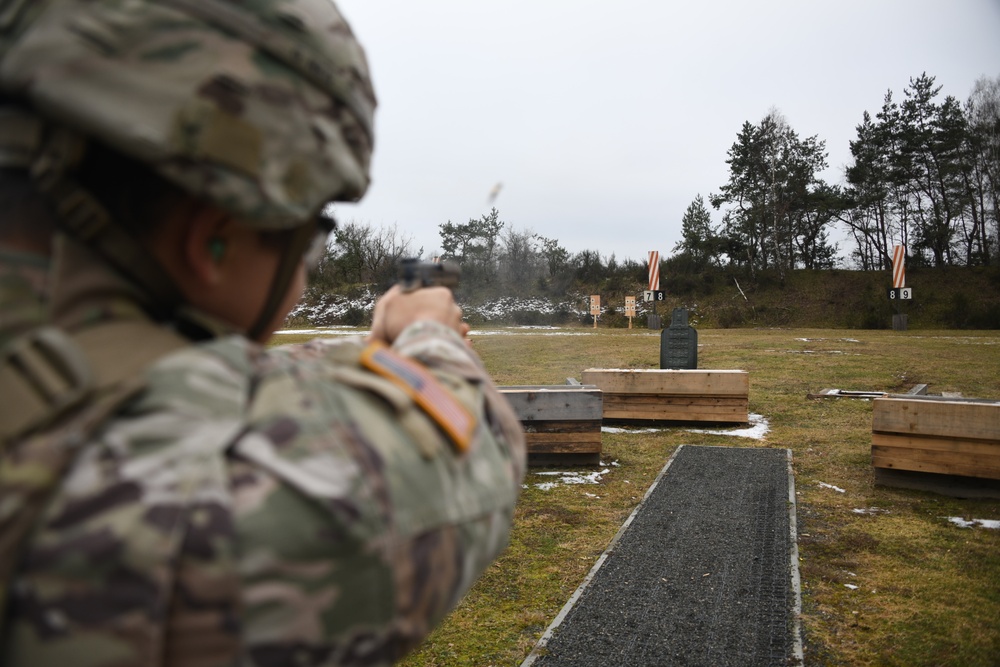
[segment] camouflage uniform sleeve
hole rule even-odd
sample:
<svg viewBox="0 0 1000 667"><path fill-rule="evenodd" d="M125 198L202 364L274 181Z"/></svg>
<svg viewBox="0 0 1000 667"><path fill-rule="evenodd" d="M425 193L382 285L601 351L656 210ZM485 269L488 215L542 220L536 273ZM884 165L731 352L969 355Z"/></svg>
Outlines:
<svg viewBox="0 0 1000 667"><path fill-rule="evenodd" d="M512 445L511 476L519 485L525 474L526 454L523 431L519 421L507 401L499 392L488 375L481 361L461 337L451 330L434 322L419 322L408 327L394 343L394 348L405 356L411 357L432 369L441 380L452 384L459 392L463 381L479 389L485 404L483 408L483 417L496 436Z"/></svg>
<svg viewBox="0 0 1000 667"><path fill-rule="evenodd" d="M12 579L7 621L0 647L0 663L6 667L69 665L90 667L230 667L241 651L238 614L241 589L237 574L229 495L231 471L224 451L245 429L244 417L250 377L245 344L232 339L215 343L211 351L192 346L159 360L147 371L145 391L94 432L73 462L24 548L20 566ZM57 448L61 438L79 438L77 419L44 436Z"/></svg>
<svg viewBox="0 0 1000 667"><path fill-rule="evenodd" d="M392 354L417 362L434 376L449 400L459 401L475 418L471 445L462 453L433 417L393 380L371 372L360 361L365 349L361 340L309 344L268 353L251 404L248 430L234 445L233 508L243 592L243 634L248 664L389 665L410 650L451 610L508 542L515 501L524 472L525 448L519 425L476 357L458 336L432 323L409 327L392 348Z"/></svg>

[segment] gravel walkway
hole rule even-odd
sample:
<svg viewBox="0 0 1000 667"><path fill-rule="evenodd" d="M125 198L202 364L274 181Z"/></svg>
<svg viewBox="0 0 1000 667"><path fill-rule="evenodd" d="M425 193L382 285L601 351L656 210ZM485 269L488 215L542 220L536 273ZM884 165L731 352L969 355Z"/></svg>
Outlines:
<svg viewBox="0 0 1000 667"><path fill-rule="evenodd" d="M789 450L683 446L678 449L633 515L521 667L609 667L682 665L724 667L799 665L802 656L795 613L799 606L797 552L791 536L794 524L794 495L789 468Z"/></svg>

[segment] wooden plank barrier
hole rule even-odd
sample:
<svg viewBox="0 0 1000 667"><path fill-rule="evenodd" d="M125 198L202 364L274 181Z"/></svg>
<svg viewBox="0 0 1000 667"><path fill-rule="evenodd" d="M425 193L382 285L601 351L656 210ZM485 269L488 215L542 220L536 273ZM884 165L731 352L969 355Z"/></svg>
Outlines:
<svg viewBox="0 0 1000 667"><path fill-rule="evenodd" d="M499 388L513 408L525 431L530 465L559 464L599 464L601 452L602 393L596 386L575 385L530 386L508 386Z"/></svg>
<svg viewBox="0 0 1000 667"><path fill-rule="evenodd" d="M744 423L749 422L748 403L749 381L747 372L738 370L588 369L582 373L582 383L597 386L604 394L603 416L605 420L636 421L658 421Z"/></svg>
<svg viewBox="0 0 1000 667"><path fill-rule="evenodd" d="M872 434L872 462L878 476L878 471L909 471L995 480L1000 480L1000 402L971 399L891 396L874 400Z"/></svg>

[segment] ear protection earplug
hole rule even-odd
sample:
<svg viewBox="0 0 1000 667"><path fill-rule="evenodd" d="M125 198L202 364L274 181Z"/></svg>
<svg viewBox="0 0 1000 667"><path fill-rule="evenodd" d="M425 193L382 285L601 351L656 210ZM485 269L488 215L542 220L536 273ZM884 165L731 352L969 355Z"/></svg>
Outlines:
<svg viewBox="0 0 1000 667"><path fill-rule="evenodd" d="M213 261L217 263L221 260L225 252L225 242L220 239L212 239L209 243L208 248Z"/></svg>

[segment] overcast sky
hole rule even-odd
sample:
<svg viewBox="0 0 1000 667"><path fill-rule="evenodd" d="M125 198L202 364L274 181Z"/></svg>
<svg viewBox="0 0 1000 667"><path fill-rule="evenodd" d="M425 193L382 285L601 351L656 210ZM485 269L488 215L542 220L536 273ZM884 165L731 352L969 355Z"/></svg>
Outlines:
<svg viewBox="0 0 1000 667"><path fill-rule="evenodd" d="M1000 77L1000 0L619 0L610 3L587 0L340 0L336 1L367 51L378 100L372 186L361 204L337 206L340 220L397 227L428 254L440 248L439 224L463 223L489 212L491 190L503 183L493 203L508 226L556 239L571 252L588 249L645 262L647 250L669 254L679 240L683 212L699 193L706 199L728 181L727 154L745 120L757 124L774 106L802 138L817 135L829 153L826 181L837 185L850 161L849 145L865 110L876 114L888 89L900 101L910 79L924 72L935 77L943 92L965 102L979 76ZM712 210L714 224L722 213Z"/></svg>

